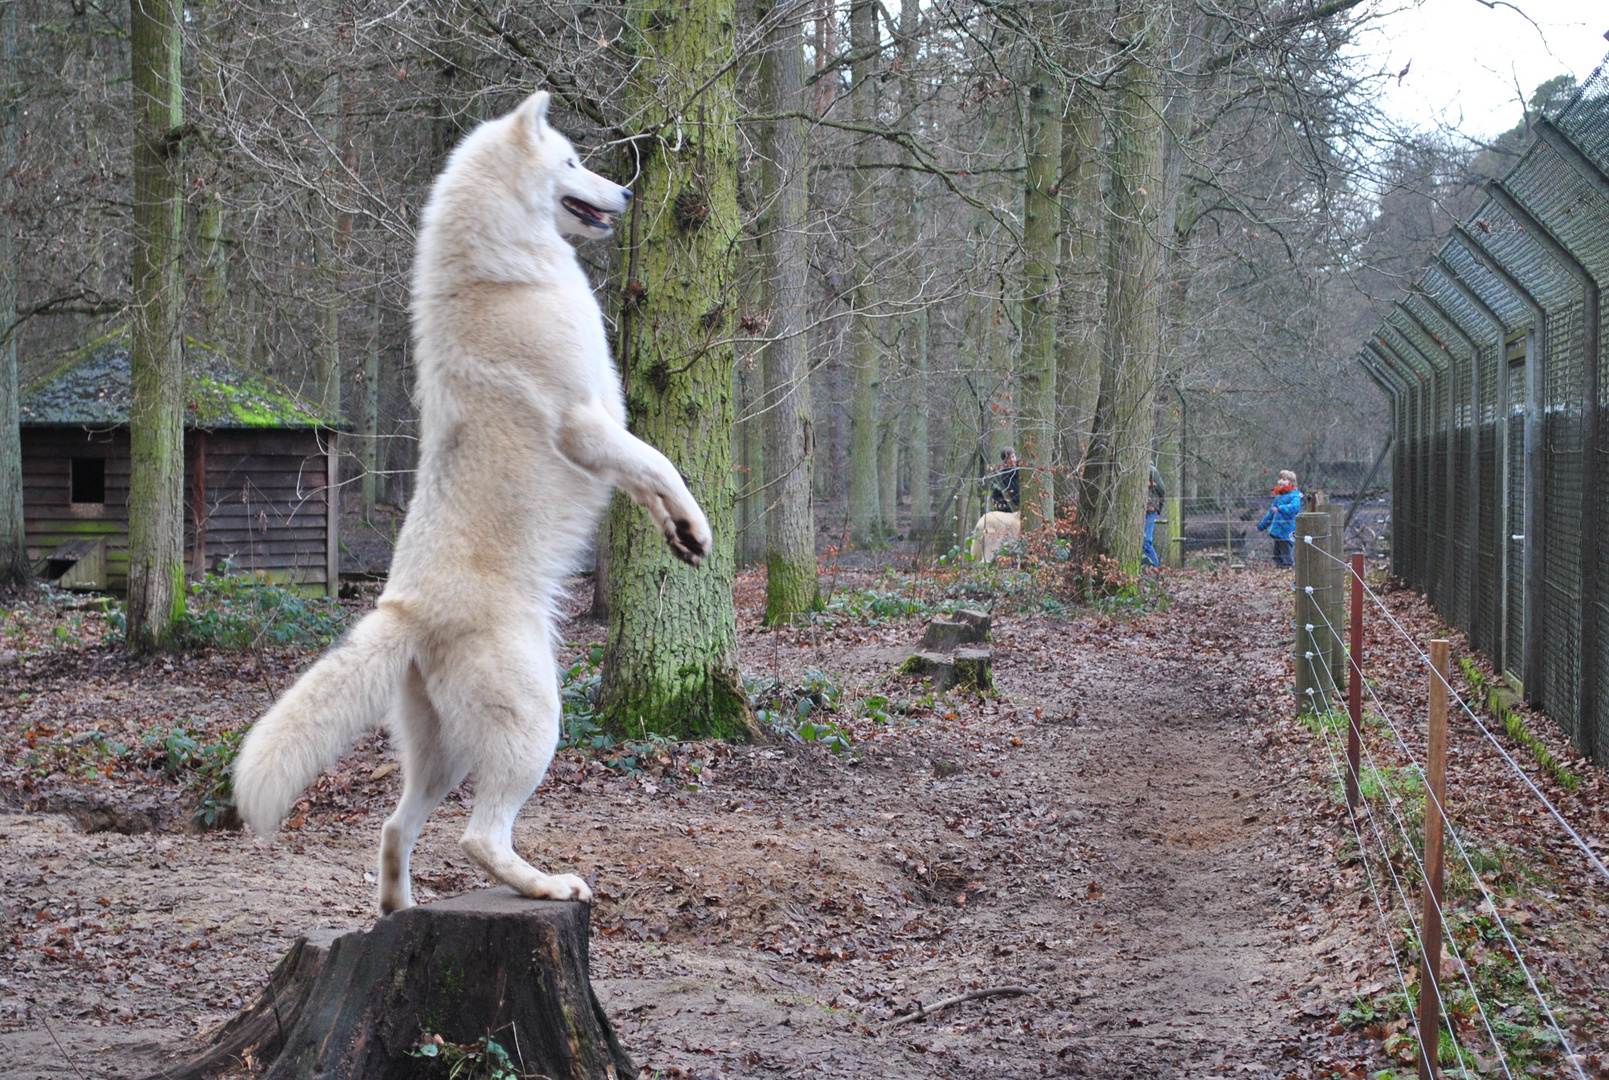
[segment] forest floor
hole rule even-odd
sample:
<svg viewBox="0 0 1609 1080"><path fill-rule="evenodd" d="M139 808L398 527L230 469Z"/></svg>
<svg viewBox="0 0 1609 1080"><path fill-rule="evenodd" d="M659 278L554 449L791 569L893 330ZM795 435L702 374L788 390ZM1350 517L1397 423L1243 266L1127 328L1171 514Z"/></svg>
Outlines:
<svg viewBox="0 0 1609 1080"><path fill-rule="evenodd" d="M583 873L595 886L592 973L600 998L645 1076L1360 1077L1408 1067L1396 960L1412 968L1402 901L1372 891L1321 735L1289 715L1289 577L1258 570L1166 572L1162 609L995 617L996 695L935 695L892 671L921 637L920 611L886 615L899 575L838 574L835 615L810 628L764 631L758 625L759 580L746 574L738 589L743 670L756 694L791 708L807 694L818 707L807 735L757 747L693 744L563 753L516 826L516 846L545 868ZM55 598L11 613L0 642L0 898L0 1075L13 1079L141 1075L252 1000L296 935L312 927L367 927L375 917L373 864L378 828L399 791L383 734L367 740L317 784L272 845L226 830L187 830L210 749L258 714L309 657L298 649L206 650L132 663L102 645L104 617L79 602ZM1504 886L1500 900L1579 1057L1567 1064L1512 980L1487 987L1538 1074L1603 1076L1609 887L1589 879L1463 723L1455 731L1454 785L1471 784L1464 827ZM488 884L455 847L474 792L466 785L430 819L414 858L420 900ZM1583 832L1606 837L1602 773L1570 754L1543 718L1530 725L1577 786L1531 771ZM1369 638L1380 708L1409 729L1423 707L1422 679L1378 618ZM1004 984L1033 993L968 1002L913 1024L889 1026L917 1003ZM1400 591L1384 598L1416 637L1440 629L1418 598ZM578 662L603 628L573 617L564 659ZM1488 973L1481 939L1464 958L1483 988Z"/></svg>

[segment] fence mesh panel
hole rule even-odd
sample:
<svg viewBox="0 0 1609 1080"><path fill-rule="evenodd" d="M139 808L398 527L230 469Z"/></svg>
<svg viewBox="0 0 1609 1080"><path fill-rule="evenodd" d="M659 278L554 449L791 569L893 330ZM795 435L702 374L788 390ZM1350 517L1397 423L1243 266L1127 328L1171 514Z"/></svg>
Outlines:
<svg viewBox="0 0 1609 1080"><path fill-rule="evenodd" d="M1580 750L1609 765L1609 562L1609 498L1597 498L1609 470L1601 317L1595 341L1588 339L1595 285L1609 292L1609 65L1600 66L1465 224L1465 235L1450 237L1412 295L1385 317L1360 357L1390 398L1394 440L1390 547L1394 572L1426 597L1503 671L1524 682L1525 695L1554 718Z"/></svg>

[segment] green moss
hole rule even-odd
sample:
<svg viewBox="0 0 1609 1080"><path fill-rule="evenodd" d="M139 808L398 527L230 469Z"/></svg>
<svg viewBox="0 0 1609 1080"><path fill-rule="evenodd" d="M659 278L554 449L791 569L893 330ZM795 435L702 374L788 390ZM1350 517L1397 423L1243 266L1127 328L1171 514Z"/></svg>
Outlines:
<svg viewBox="0 0 1609 1080"><path fill-rule="evenodd" d="M678 740L717 738L754 741L762 734L735 677L729 673L712 673L694 668L682 671L677 679L649 683L649 692L639 692L628 697L621 696L617 687L614 697L603 702L605 728L620 738L642 738L652 734Z"/></svg>
<svg viewBox="0 0 1609 1080"><path fill-rule="evenodd" d="M192 339L185 339L185 423L187 427L250 429L341 428L344 422L271 379L236 366L215 349ZM68 353L27 384L20 396L21 419L24 424L58 424L119 425L128 423L132 396L129 346L125 327Z"/></svg>
<svg viewBox="0 0 1609 1080"><path fill-rule="evenodd" d="M768 571L765 620L766 625L790 624L806 620L809 613L825 610L819 587L814 557L810 556L808 568L786 558L773 548L768 553L767 563Z"/></svg>

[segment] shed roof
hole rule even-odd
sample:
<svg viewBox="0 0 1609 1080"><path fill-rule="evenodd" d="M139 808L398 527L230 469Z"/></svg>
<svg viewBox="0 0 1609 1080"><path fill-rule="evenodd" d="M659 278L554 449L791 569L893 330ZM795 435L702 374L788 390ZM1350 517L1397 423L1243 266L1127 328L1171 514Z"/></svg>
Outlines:
<svg viewBox="0 0 1609 1080"><path fill-rule="evenodd" d="M186 427L204 429L343 429L348 425L275 380L249 372L228 361L215 349L187 339L184 345L186 376ZM132 397L130 353L125 333L111 334L71 353L20 392L20 417L23 425L66 425L115 426L128 424Z"/></svg>

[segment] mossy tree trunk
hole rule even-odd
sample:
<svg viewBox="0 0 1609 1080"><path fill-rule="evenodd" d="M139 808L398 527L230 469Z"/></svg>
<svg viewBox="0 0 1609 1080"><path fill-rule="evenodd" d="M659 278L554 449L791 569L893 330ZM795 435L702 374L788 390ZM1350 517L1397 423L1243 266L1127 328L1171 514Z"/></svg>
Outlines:
<svg viewBox="0 0 1609 1080"><path fill-rule="evenodd" d="M1058 197L1062 134L1061 95L1057 80L1046 59L1036 50L1032 59L1027 88L1026 165L1024 199L1022 329L1020 361L1019 443L1022 523L1024 530L1053 525L1055 518L1053 470L1056 463L1056 345L1059 292L1057 271L1061 210ZM1053 40L1054 6L1043 0L1032 9L1045 40Z"/></svg>
<svg viewBox="0 0 1609 1080"><path fill-rule="evenodd" d="M1131 57L1116 77L1110 117L1111 133L1104 254L1106 303L1101 384L1085 472L1082 513L1091 555L1112 557L1130 572L1139 570L1150 441L1154 432L1153 405L1160 338L1158 289L1163 250L1156 230L1167 200L1162 188L1164 132L1156 66L1160 32L1156 7L1141 0L1121 0L1116 38L1134 43Z"/></svg>
<svg viewBox="0 0 1609 1080"><path fill-rule="evenodd" d="M0 585L23 585L31 576L25 545L20 444L16 332L16 308L19 267L12 222L8 217L0 217L0 330L5 331L0 343ZM18 4L0 4L0 74L0 150L0 207L10 207L14 197L14 167L16 163L20 88L18 81Z"/></svg>
<svg viewBox="0 0 1609 1080"><path fill-rule="evenodd" d="M766 113L783 118L766 123L761 134L761 207L759 234L768 316L764 363L765 559L768 570L765 621L771 625L792 622L821 607L811 496L812 430L807 348L809 324L807 142L801 32L796 13L804 9L797 0L762 1L758 16L774 20L759 67L760 108Z"/></svg>
<svg viewBox="0 0 1609 1080"><path fill-rule="evenodd" d="M627 407L633 432L665 453L685 476L714 529L714 547L699 570L677 562L645 514L617 495L609 524L609 628L599 705L605 722L616 734L640 737L650 732L683 738L751 735L754 725L736 673L734 507L732 464L735 262L740 245L734 82L731 65L736 21L732 0L649 0L632 10L639 57L626 93L635 129L648 133L632 144L641 161L627 232L620 328Z"/></svg>
<svg viewBox="0 0 1609 1080"><path fill-rule="evenodd" d="M878 401L881 378L880 351L872 315L880 296L873 270L875 218L874 166L880 149L868 135L857 136L850 208L850 241L854 247L849 294L852 309L851 358L854 380L851 402L851 430L849 452L849 511L851 536L858 543L879 543L884 536L879 477ZM852 68L850 111L856 125L870 125L876 122L876 7L873 0L853 0L850 11Z"/></svg>
<svg viewBox="0 0 1609 1080"><path fill-rule="evenodd" d="M131 469L129 499L129 566L127 642L135 650L167 644L174 618L184 610L183 509L183 376L181 330L183 217L181 27L177 0L131 0L130 48L134 120L131 384Z"/></svg>

